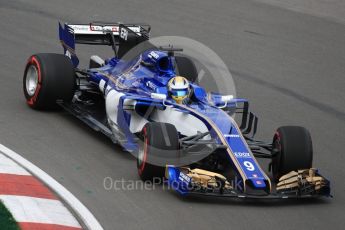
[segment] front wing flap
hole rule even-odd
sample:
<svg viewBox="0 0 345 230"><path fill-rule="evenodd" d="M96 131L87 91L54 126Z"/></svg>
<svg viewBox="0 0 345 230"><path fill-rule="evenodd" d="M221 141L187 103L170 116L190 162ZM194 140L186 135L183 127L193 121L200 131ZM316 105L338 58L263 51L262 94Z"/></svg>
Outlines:
<svg viewBox="0 0 345 230"><path fill-rule="evenodd" d="M330 194L330 182L318 173L318 169L312 168L308 169L293 171L280 177L279 181L276 188L279 193L287 195L291 194L296 195L310 194L313 195L325 195Z"/></svg>

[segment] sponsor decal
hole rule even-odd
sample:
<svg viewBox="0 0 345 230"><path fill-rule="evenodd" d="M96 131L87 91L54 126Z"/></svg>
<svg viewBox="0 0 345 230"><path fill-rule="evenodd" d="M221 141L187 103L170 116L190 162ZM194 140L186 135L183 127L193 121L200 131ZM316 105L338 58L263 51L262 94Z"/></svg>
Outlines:
<svg viewBox="0 0 345 230"><path fill-rule="evenodd" d="M159 57L159 53L158 55L155 51L151 51L148 55L148 57L155 59L158 59Z"/></svg>
<svg viewBox="0 0 345 230"><path fill-rule="evenodd" d="M68 26L75 30L82 31L89 31L89 26L85 25L70 25Z"/></svg>
<svg viewBox="0 0 345 230"><path fill-rule="evenodd" d="M153 83L150 81L149 80L146 84L146 86L154 90L158 87Z"/></svg>
<svg viewBox="0 0 345 230"><path fill-rule="evenodd" d="M110 31L117 35L119 31L119 26L107 26L89 25L67 25L74 31L70 31L71 33L82 34L103 34L107 31ZM140 28L136 27L133 27L135 31L135 32L139 30L140 32ZM127 33L129 32L127 31L126 31Z"/></svg>
<svg viewBox="0 0 345 230"><path fill-rule="evenodd" d="M234 154L236 157L237 158L251 158L250 154L248 153L250 152L234 152Z"/></svg>
<svg viewBox="0 0 345 230"><path fill-rule="evenodd" d="M241 136L238 134L224 134L224 137L229 138L238 138Z"/></svg>
<svg viewBox="0 0 345 230"><path fill-rule="evenodd" d="M255 181L256 184L261 185L262 185L262 182L260 181Z"/></svg>
<svg viewBox="0 0 345 230"><path fill-rule="evenodd" d="M128 32L125 28L121 28L120 35L120 36L123 40L127 41L128 33Z"/></svg>
<svg viewBox="0 0 345 230"><path fill-rule="evenodd" d="M117 32L119 31L119 27L117 26L99 26L91 25L90 28L91 31L108 31Z"/></svg>
<svg viewBox="0 0 345 230"><path fill-rule="evenodd" d="M190 177L181 172L180 172L179 176L179 180L187 183L190 183L191 179Z"/></svg>

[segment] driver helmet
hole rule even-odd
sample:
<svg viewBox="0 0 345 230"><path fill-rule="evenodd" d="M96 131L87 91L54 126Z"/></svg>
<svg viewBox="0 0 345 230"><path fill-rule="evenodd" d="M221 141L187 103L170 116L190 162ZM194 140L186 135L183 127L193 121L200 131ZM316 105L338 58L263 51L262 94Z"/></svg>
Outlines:
<svg viewBox="0 0 345 230"><path fill-rule="evenodd" d="M187 79L181 76L176 76L169 80L168 84L168 88L169 94L176 103L181 104L185 104L188 102L191 92L190 84L189 83Z"/></svg>

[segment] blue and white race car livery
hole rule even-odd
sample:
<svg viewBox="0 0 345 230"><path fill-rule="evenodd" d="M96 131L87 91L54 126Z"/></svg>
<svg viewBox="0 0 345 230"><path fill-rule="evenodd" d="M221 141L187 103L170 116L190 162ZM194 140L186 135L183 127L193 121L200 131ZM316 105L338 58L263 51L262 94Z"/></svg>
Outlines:
<svg viewBox="0 0 345 230"><path fill-rule="evenodd" d="M41 110L61 107L84 122L95 130L100 132L136 156L138 174L143 181L161 179L182 195L193 194L216 196L248 198L296 198L322 196L330 196L330 182L319 173L312 165L313 153L311 136L305 128L297 126L283 126L277 129L272 142L259 141L254 139L257 128L258 119L249 109L249 102L245 99L207 91L197 83L198 69L191 59L181 54L183 50L169 46L157 47L149 42L150 25L132 24L95 22L88 24L59 24L59 36L65 54L50 54L44 53L32 55L26 65L23 82L24 93L28 104L31 108ZM79 62L75 49L75 44L108 45L113 48L114 56L105 60L95 55L91 57L89 67L84 69L78 67ZM270 174L264 171L257 158L270 158L269 170ZM140 50L132 48L145 43ZM239 114L240 121L235 120L234 114Z"/></svg>

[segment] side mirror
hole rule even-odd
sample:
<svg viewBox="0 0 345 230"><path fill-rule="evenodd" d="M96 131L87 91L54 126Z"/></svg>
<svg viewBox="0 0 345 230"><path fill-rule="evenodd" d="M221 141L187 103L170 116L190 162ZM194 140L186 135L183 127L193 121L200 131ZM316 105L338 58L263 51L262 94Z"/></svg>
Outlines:
<svg viewBox="0 0 345 230"><path fill-rule="evenodd" d="M164 94L155 93L151 93L151 98L159 100L166 100L167 96Z"/></svg>
<svg viewBox="0 0 345 230"><path fill-rule="evenodd" d="M166 100L167 98L166 94L155 93L151 93L151 98L159 100L162 100L163 101L163 105L167 107L173 107L173 105L170 105L166 104Z"/></svg>
<svg viewBox="0 0 345 230"><path fill-rule="evenodd" d="M218 106L218 108L222 109L227 107L228 102L229 102L234 99L234 96L232 95L224 95L223 97L222 95L220 100L225 103L223 104L225 105Z"/></svg>
<svg viewBox="0 0 345 230"><path fill-rule="evenodd" d="M232 100L233 100L234 96L232 95L223 95L225 96L221 96L221 101L226 103Z"/></svg>

